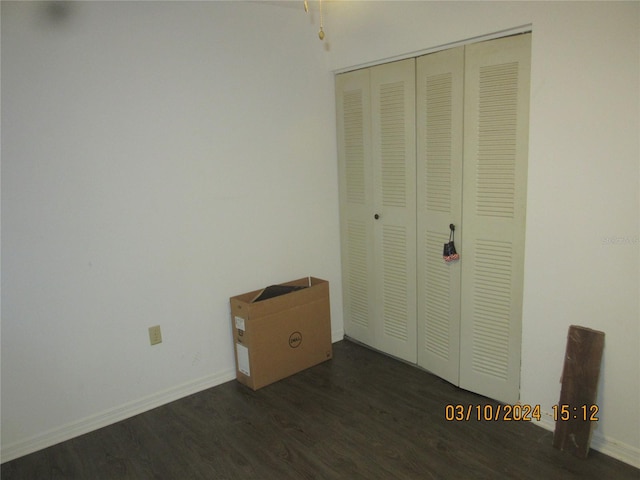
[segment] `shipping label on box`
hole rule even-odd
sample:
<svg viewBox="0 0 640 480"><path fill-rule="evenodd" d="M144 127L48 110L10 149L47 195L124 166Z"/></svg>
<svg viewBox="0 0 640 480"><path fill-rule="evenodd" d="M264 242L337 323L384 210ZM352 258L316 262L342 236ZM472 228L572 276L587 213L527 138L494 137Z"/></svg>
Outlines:
<svg viewBox="0 0 640 480"><path fill-rule="evenodd" d="M250 368L249 353L248 348L243 345L236 343L237 363L237 367L239 371L243 374L247 376L251 376Z"/></svg>
<svg viewBox="0 0 640 480"><path fill-rule="evenodd" d="M240 331L244 331L245 329L245 322L244 318L236 316L235 317L235 328Z"/></svg>

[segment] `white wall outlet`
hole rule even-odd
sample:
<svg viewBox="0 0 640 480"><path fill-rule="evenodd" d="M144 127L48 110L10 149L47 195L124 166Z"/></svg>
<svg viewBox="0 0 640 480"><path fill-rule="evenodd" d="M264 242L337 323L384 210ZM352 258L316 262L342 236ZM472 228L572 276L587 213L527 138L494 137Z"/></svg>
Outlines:
<svg viewBox="0 0 640 480"><path fill-rule="evenodd" d="M151 345L155 345L161 343L162 341L161 329L159 325L155 326L149 327L149 335L150 343Z"/></svg>

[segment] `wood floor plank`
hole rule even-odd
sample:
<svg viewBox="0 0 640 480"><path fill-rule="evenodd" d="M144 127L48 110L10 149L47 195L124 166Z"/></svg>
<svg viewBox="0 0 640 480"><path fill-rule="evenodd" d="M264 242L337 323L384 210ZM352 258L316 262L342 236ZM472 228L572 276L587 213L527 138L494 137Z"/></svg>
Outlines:
<svg viewBox="0 0 640 480"><path fill-rule="evenodd" d="M553 434L529 422L445 421L446 404L497 404L485 398L460 389L422 370L350 342L334 343L334 359L254 392L235 381L187 397L116 424L4 464L1 468L2 480L38 479L144 480L149 479L257 479L261 480L312 479L532 479L639 479L639 470L594 451L584 460L552 448Z"/></svg>

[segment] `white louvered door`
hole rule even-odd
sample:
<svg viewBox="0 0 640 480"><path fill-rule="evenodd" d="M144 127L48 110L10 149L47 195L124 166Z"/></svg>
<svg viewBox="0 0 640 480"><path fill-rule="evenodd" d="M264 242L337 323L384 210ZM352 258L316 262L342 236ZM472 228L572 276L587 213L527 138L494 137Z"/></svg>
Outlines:
<svg viewBox="0 0 640 480"><path fill-rule="evenodd" d="M355 339L372 346L376 343L375 306L376 291L374 269L373 198L373 166L371 160L371 135L370 72L366 69L359 70L336 76L336 94L339 182L343 292L345 332Z"/></svg>
<svg viewBox="0 0 640 480"><path fill-rule="evenodd" d="M449 224L456 225L455 239L458 243L463 236L462 215L462 162L464 78L464 46L418 57L416 66L417 106L417 195L418 335L418 364L454 384L459 383L460 331L460 282L461 262L445 263L442 258L443 246L449 239Z"/></svg>
<svg viewBox="0 0 640 480"><path fill-rule="evenodd" d="M376 322L380 328L376 348L402 359L415 363L417 359L415 336L416 328L416 256L415 137L415 59L408 59L371 68L372 127L374 179L374 261L379 280L376 290L376 298L378 303Z"/></svg>
<svg viewBox="0 0 640 480"><path fill-rule="evenodd" d="M466 46L465 79L464 153L463 194L462 283L460 387L509 403L519 400L521 329L528 143L528 119L531 35L526 34Z"/></svg>
<svg viewBox="0 0 640 480"><path fill-rule="evenodd" d="M415 363L416 359L415 228L415 61L411 59L336 76L337 115L339 158L345 332L348 336L399 358Z"/></svg>

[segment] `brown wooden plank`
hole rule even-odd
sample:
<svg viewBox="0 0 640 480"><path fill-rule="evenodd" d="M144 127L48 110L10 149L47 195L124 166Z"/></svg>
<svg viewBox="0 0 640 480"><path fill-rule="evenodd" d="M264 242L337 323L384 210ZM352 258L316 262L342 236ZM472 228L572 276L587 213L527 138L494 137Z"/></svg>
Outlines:
<svg viewBox="0 0 640 480"><path fill-rule="evenodd" d="M597 390L604 344L605 333L585 327L571 325L569 329L562 378L562 385L559 403L555 409L556 423L553 442L553 446L562 451L567 451L580 458L586 458L588 454L592 432L599 410L597 403Z"/></svg>

